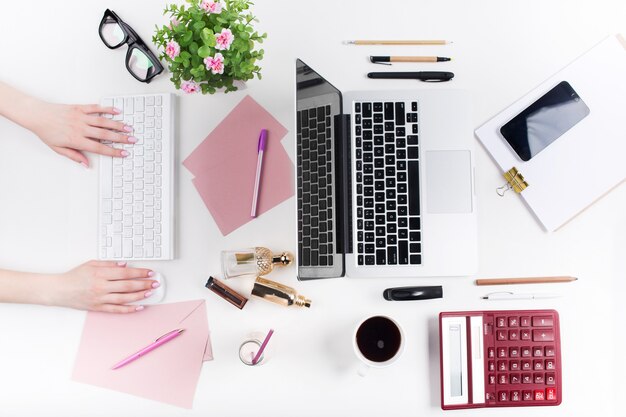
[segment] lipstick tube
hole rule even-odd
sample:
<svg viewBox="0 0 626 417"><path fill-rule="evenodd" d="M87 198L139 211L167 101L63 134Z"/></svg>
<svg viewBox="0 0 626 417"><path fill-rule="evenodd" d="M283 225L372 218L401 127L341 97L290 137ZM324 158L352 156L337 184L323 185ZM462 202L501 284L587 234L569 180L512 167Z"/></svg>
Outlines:
<svg viewBox="0 0 626 417"><path fill-rule="evenodd" d="M248 299L235 291L220 281L210 276L205 286L210 290L233 305L242 310L248 300Z"/></svg>

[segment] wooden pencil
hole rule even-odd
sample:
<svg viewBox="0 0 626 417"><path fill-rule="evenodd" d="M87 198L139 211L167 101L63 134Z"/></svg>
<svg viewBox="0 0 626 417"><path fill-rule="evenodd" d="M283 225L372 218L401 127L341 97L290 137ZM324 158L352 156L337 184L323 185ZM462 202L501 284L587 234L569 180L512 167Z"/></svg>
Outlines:
<svg viewBox="0 0 626 417"><path fill-rule="evenodd" d="M480 279L476 279L475 283L479 286L492 285L501 285L524 284L551 283L563 283L575 281L579 278L567 276L555 276L553 277L533 277L511 278L500 278Z"/></svg>

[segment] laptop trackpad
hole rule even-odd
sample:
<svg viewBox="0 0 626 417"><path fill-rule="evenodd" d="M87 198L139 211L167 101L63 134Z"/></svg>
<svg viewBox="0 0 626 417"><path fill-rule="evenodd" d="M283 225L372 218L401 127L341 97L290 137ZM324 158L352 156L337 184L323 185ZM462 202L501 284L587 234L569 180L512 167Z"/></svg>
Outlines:
<svg viewBox="0 0 626 417"><path fill-rule="evenodd" d="M427 212L432 213L472 213L471 154L469 150L459 150L457 151L426 151L426 160Z"/></svg>

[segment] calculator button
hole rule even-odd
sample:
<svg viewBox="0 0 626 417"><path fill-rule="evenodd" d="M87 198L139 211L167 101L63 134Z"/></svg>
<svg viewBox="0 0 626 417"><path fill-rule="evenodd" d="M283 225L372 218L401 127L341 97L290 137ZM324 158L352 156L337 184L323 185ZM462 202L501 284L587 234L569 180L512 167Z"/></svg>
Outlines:
<svg viewBox="0 0 626 417"><path fill-rule="evenodd" d="M536 373L534 374L533 375L533 379L535 384L544 384L545 382L543 373Z"/></svg>
<svg viewBox="0 0 626 417"><path fill-rule="evenodd" d="M488 361L488 371L493 372L495 371L495 365L494 361Z"/></svg>
<svg viewBox="0 0 626 417"><path fill-rule="evenodd" d="M497 333L497 340L499 341L503 341L507 340L507 331L505 330L498 330Z"/></svg>
<svg viewBox="0 0 626 417"><path fill-rule="evenodd" d="M485 398L488 403L492 403L495 402L495 393L493 392L488 392L485 394Z"/></svg>
<svg viewBox="0 0 626 417"><path fill-rule="evenodd" d="M547 385L555 385L556 383L555 377L555 373L546 373L545 379Z"/></svg>
<svg viewBox="0 0 626 417"><path fill-rule="evenodd" d="M537 357L541 357L543 353L543 349L541 347L537 347L533 349L533 356Z"/></svg>
<svg viewBox="0 0 626 417"><path fill-rule="evenodd" d="M510 330L509 333L508 338L509 336L509 340L515 341L519 340L519 331L517 330Z"/></svg>
<svg viewBox="0 0 626 417"><path fill-rule="evenodd" d="M534 370L537 371L542 370L544 369L543 365L543 361L541 360L535 360L534 363Z"/></svg>
<svg viewBox="0 0 626 417"><path fill-rule="evenodd" d="M521 350L521 356L524 357L531 357L531 348L529 347L522 347Z"/></svg>
<svg viewBox="0 0 626 417"><path fill-rule="evenodd" d="M521 397L520 396L520 391L511 391L510 397L511 401L520 401Z"/></svg>
<svg viewBox="0 0 626 417"><path fill-rule="evenodd" d="M534 400L539 401L541 401L545 399L544 392L543 390L534 390Z"/></svg>
<svg viewBox="0 0 626 417"><path fill-rule="evenodd" d="M498 361L498 370L501 371L507 371L507 364L506 360L500 360L502 361Z"/></svg>
<svg viewBox="0 0 626 417"><path fill-rule="evenodd" d="M531 374L522 374L522 383L525 384L531 384L532 382L532 378Z"/></svg>
<svg viewBox="0 0 626 417"><path fill-rule="evenodd" d="M520 326L523 327L530 327L531 323L531 321L530 317L521 317L520 320Z"/></svg>
<svg viewBox="0 0 626 417"><path fill-rule="evenodd" d="M557 399L556 396L556 388L547 388L546 391L546 400L553 401Z"/></svg>
<svg viewBox="0 0 626 417"><path fill-rule="evenodd" d="M545 361L545 369L548 370L554 370L556 369L555 362L553 359L549 359Z"/></svg>
<svg viewBox="0 0 626 417"><path fill-rule="evenodd" d="M488 358L494 358L495 356L495 349L491 347L489 348L488 349Z"/></svg>
<svg viewBox="0 0 626 417"><path fill-rule="evenodd" d="M488 382L489 380L489 385L495 385L496 379L495 380L495 375L491 374L489 376Z"/></svg>
<svg viewBox="0 0 626 417"><path fill-rule="evenodd" d="M522 396L523 394L523 400L526 401L532 401L532 391L528 391L524 390Z"/></svg>
<svg viewBox="0 0 626 417"><path fill-rule="evenodd" d="M523 360L521 363L522 370L527 371L533 370L532 369L532 365L530 360Z"/></svg>
<svg viewBox="0 0 626 417"><path fill-rule="evenodd" d="M519 321L517 317L509 317L508 319L508 323L509 327L518 327L519 325Z"/></svg>
<svg viewBox="0 0 626 417"><path fill-rule="evenodd" d="M507 323L507 321L505 317L499 317L496 319L497 327L506 327Z"/></svg>
<svg viewBox="0 0 626 417"><path fill-rule="evenodd" d="M548 357L554 357L555 355L555 351L554 347L550 346L547 346L545 349L545 356Z"/></svg>
<svg viewBox="0 0 626 417"><path fill-rule="evenodd" d="M548 341L554 341L554 332L553 330L549 330L545 329L547 330L533 330L533 341L537 341L541 342Z"/></svg>
<svg viewBox="0 0 626 417"><path fill-rule="evenodd" d="M509 397L508 395L508 391L500 391L498 395L499 401L505 402L508 401Z"/></svg>
<svg viewBox="0 0 626 417"><path fill-rule="evenodd" d="M498 351L498 357L501 358L506 358L507 356L507 352L506 348L499 348Z"/></svg>
<svg viewBox="0 0 626 417"><path fill-rule="evenodd" d="M532 326L535 327L552 327L553 325L553 321L552 317L548 316L538 316L532 318Z"/></svg>
<svg viewBox="0 0 626 417"><path fill-rule="evenodd" d="M519 371L520 369L520 362L518 361L510 361L509 366L510 370L513 371Z"/></svg>
<svg viewBox="0 0 626 417"><path fill-rule="evenodd" d="M507 379L507 375L505 374L500 374L498 378L499 384L503 385L508 383Z"/></svg>
<svg viewBox="0 0 626 417"><path fill-rule="evenodd" d="M520 332L520 339L523 340L531 340L531 333L529 329L522 329Z"/></svg>
<svg viewBox="0 0 626 417"><path fill-rule="evenodd" d="M510 383L515 385L520 383L520 375L518 374L511 374L510 377Z"/></svg>
<svg viewBox="0 0 626 417"><path fill-rule="evenodd" d="M511 347L510 349L509 347L509 357L514 358L515 358L519 357L520 353L519 348L515 347Z"/></svg>

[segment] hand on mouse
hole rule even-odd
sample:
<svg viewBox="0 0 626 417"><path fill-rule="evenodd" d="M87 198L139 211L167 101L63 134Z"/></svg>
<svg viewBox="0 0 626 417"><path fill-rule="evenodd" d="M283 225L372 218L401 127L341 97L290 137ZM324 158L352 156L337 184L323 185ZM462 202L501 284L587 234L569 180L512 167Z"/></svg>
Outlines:
<svg viewBox="0 0 626 417"><path fill-rule="evenodd" d="M159 282L147 278L154 276L154 272L148 269L127 267L125 262L103 261L89 261L65 273L53 277L49 301L45 304L68 307L85 310L120 313L129 313L142 310L143 306L130 306L125 304L144 299L150 296L153 288L158 288Z"/></svg>

